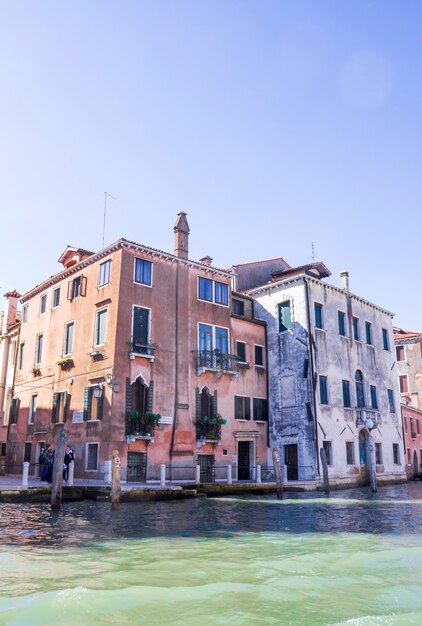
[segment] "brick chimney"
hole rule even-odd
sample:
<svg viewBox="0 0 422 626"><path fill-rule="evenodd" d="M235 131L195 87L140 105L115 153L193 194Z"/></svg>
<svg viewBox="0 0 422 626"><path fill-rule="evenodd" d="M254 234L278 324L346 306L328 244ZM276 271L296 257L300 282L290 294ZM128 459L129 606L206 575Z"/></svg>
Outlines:
<svg viewBox="0 0 422 626"><path fill-rule="evenodd" d="M342 271L341 273L340 271L341 283L341 288L346 291L349 292L349 273L346 271Z"/></svg>
<svg viewBox="0 0 422 626"><path fill-rule="evenodd" d="M15 325L17 318L17 305L18 301L21 296L16 290L3 294L6 299L5 309L4 313L2 333L5 334L11 326Z"/></svg>
<svg viewBox="0 0 422 626"><path fill-rule="evenodd" d="M212 257L208 256L202 257L204 258L199 259L199 262L203 264L203 265L210 266L212 265L212 261L213 261Z"/></svg>
<svg viewBox="0 0 422 626"><path fill-rule="evenodd" d="M188 259L188 252L189 226L186 218L187 214L183 212L178 212L176 222L174 228L174 255L180 258L184 259Z"/></svg>

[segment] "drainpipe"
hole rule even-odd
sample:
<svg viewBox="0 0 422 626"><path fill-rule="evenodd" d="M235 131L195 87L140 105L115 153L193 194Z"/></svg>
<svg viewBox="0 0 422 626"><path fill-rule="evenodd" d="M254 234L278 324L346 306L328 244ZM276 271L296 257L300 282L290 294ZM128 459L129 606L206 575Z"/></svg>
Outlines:
<svg viewBox="0 0 422 626"><path fill-rule="evenodd" d="M174 417L172 429L170 448L170 473L171 471L174 443L176 428L176 423L178 399L178 362L179 350L178 339L179 331L178 333L179 295L179 263L177 263L176 270L175 302L175 385L174 408Z"/></svg>
<svg viewBox="0 0 422 626"><path fill-rule="evenodd" d="M266 430L267 434L267 447L270 448L270 435L269 412L269 405L270 407L269 398L270 400L269 391L269 371L268 348L268 340L267 323L265 323L265 338L266 360L267 367L266 370L266 382L267 404L268 409Z"/></svg>
<svg viewBox="0 0 422 626"><path fill-rule="evenodd" d="M307 326L309 346L311 380L313 400L314 416L314 428L315 442L316 464L318 476L320 475L319 448L317 422L317 408L315 388L314 373L313 337L311 330L310 302L309 293L309 285L305 276L304 279L306 302L306 306Z"/></svg>

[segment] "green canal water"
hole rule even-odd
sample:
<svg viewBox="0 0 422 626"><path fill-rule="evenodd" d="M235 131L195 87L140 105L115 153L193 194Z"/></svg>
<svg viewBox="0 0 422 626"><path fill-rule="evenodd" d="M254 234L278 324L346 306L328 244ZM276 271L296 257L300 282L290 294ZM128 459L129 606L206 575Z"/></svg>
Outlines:
<svg viewBox="0 0 422 626"><path fill-rule="evenodd" d="M0 624L15 626L140 624L155 626L171 625L190 626L223 625L227 626L348 624L361 626L422 624L422 484L413 484L382 488L376 496L360 490L336 492L330 499L318 494L290 496L281 501L268 497L219 498L164 502L122 504L120 512L111 513L109 503L84 502L65 504L60 512L53 512L44 504L0 504Z"/></svg>

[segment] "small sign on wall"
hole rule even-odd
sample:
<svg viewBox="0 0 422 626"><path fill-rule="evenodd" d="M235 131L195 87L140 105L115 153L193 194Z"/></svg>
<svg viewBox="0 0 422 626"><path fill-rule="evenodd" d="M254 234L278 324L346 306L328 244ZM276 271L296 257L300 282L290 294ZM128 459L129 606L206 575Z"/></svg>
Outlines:
<svg viewBox="0 0 422 626"><path fill-rule="evenodd" d="M159 424L162 425L171 425L173 422L173 416L161 416L161 418Z"/></svg>
<svg viewBox="0 0 422 626"><path fill-rule="evenodd" d="M83 411L73 411L72 419L72 423L83 423Z"/></svg>

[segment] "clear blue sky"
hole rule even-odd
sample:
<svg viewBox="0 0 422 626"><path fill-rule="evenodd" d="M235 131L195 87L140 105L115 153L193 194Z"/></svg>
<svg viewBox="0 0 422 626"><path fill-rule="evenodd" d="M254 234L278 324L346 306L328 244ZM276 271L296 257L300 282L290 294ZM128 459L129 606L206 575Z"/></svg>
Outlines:
<svg viewBox="0 0 422 626"><path fill-rule="evenodd" d="M309 262L314 241L316 256L330 268L336 285L340 270L349 269L352 291L396 313L395 324L422 331L421 253L421 198L422 4L417 0L257 0L145 1L75 0L71 2L3 0L0 5L0 205L1 209L0 276L1 293L13 287L22 293L60 269L56 261L68 243L94 250L101 249L104 190L118 198L109 202L106 244L123 237L172 252L175 213L186 210L191 229L189 257L196 259L209 254L219 266L282 255L291 265Z"/></svg>

